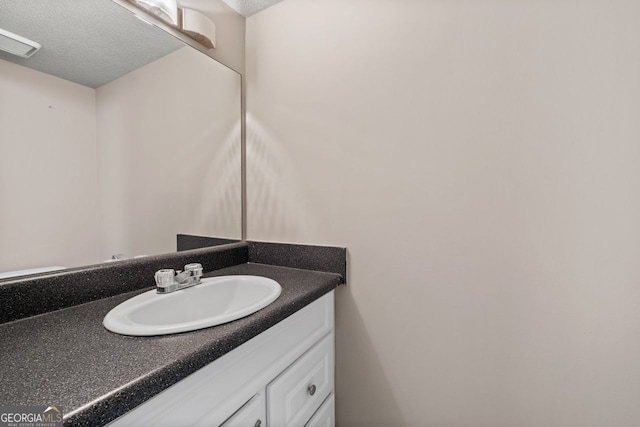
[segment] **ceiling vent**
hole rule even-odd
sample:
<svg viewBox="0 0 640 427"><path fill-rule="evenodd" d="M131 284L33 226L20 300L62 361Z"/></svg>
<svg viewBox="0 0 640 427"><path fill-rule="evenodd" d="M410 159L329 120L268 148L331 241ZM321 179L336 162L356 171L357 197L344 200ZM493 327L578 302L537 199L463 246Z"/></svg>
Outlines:
<svg viewBox="0 0 640 427"><path fill-rule="evenodd" d="M29 58L38 51L42 46L38 43L0 28L0 50L2 50L17 56L25 58Z"/></svg>

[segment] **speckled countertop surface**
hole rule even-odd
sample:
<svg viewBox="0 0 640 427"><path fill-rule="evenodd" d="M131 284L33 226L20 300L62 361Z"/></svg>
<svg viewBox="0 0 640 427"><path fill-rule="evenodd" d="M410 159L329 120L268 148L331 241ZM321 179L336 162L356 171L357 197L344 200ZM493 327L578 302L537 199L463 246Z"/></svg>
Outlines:
<svg viewBox="0 0 640 427"><path fill-rule="evenodd" d="M62 408L65 415L65 425L97 426L106 424L287 317L344 282L339 274L247 263L219 270L205 276L240 274L260 275L274 279L282 285L282 293L274 303L248 317L222 325L193 332L155 337L127 337L108 332L102 325L102 320L109 310L127 299L148 289L131 292L0 325L0 338L3 349L0 354L0 404L5 406L40 405L55 405Z"/></svg>

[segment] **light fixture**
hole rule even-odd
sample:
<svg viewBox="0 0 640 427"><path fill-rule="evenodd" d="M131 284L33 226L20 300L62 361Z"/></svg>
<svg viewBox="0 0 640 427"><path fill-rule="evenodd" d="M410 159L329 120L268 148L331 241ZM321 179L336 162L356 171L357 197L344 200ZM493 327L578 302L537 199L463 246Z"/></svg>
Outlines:
<svg viewBox="0 0 640 427"><path fill-rule="evenodd" d="M181 20L180 27L181 31L185 33L192 38L209 49L215 48L216 40L216 28L214 23L205 15L195 10L187 8L180 8L181 12Z"/></svg>
<svg viewBox="0 0 640 427"><path fill-rule="evenodd" d="M29 58L38 51L42 46L38 43L0 28L0 50L25 58Z"/></svg>
<svg viewBox="0 0 640 427"><path fill-rule="evenodd" d="M215 48L216 44L216 27L209 17L202 13L193 9L178 6L178 0L127 0L133 3L148 13L164 21L204 46L209 49Z"/></svg>
<svg viewBox="0 0 640 427"><path fill-rule="evenodd" d="M177 0L131 0L136 4L150 13L170 24L178 25L178 11Z"/></svg>

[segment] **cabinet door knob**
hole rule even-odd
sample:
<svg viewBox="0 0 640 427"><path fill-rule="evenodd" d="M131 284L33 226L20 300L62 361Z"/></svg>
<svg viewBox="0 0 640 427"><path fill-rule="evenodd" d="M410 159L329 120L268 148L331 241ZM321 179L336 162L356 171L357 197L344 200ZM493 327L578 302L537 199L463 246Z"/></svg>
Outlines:
<svg viewBox="0 0 640 427"><path fill-rule="evenodd" d="M254 427L260 427L261 425L261 420L257 420L255 424L254 423Z"/></svg>
<svg viewBox="0 0 640 427"><path fill-rule="evenodd" d="M313 396L315 394L316 390L316 385L313 384L308 387L308 391L309 395Z"/></svg>

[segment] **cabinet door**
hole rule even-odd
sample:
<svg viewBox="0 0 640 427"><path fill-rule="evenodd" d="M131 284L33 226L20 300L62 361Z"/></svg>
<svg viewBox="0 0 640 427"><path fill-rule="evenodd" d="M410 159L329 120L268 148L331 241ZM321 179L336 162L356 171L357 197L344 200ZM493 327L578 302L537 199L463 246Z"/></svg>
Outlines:
<svg viewBox="0 0 640 427"><path fill-rule="evenodd" d="M334 387L334 334L330 333L321 340L292 365L267 386L268 416L268 425L278 427L297 427L304 426L332 391Z"/></svg>
<svg viewBox="0 0 640 427"><path fill-rule="evenodd" d="M266 403L264 390L257 394L220 426L222 427L266 427Z"/></svg>
<svg viewBox="0 0 640 427"><path fill-rule="evenodd" d="M335 413L334 394L332 393L325 401L322 405L305 426L306 427L335 427Z"/></svg>

